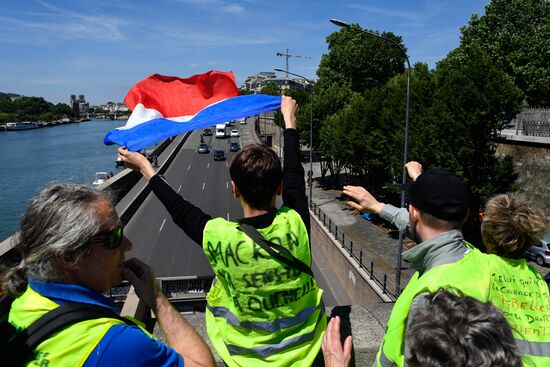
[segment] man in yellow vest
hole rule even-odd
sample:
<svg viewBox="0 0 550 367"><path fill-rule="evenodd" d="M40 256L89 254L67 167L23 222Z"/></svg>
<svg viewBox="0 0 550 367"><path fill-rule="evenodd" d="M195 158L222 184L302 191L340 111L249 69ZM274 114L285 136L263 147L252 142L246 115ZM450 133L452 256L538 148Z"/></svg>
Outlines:
<svg viewBox="0 0 550 367"><path fill-rule="evenodd" d="M437 291L441 287L453 286L465 294L487 302L491 274L487 270L487 257L472 246L464 241L461 228L469 213L469 192L463 182L453 174L440 170L428 170L422 173L421 165L416 162L409 162L406 167L409 174L414 181L407 189L410 201L408 210L379 202L365 188L345 185L343 193L353 199L346 203L353 208L363 212L371 212L392 223L400 230L404 229L409 237L419 244L403 253L403 259L412 265L416 271L394 305L376 362L376 366L403 366L406 352L405 337L408 317L414 310L415 299L422 293Z"/></svg>
<svg viewBox="0 0 550 367"><path fill-rule="evenodd" d="M502 310L512 328L513 335L520 350L523 354L523 362L525 366L550 366L550 299L548 286L539 272L528 263L524 257L525 251L540 240L544 231L544 216L541 210L534 207L523 198L514 194L502 194L494 197L487 202L481 226L481 232L490 260L491 283L489 298L494 305Z"/></svg>
<svg viewBox="0 0 550 367"><path fill-rule="evenodd" d="M127 166L143 174L153 191L186 234L202 247L215 273L216 281L207 297L206 325L209 337L216 351L229 367L246 366L311 366L318 356L327 322L322 302L322 291L310 273L311 257L309 238L309 212L305 188L304 172L299 155L299 137L296 127L297 104L292 98L283 96L281 106L286 128L284 132L284 170L274 151L263 145L248 145L233 157L230 168L232 193L242 206L244 218L234 222L221 218L213 219L177 194L142 155L119 147L118 153ZM261 237L287 250L285 258L296 265L291 265L273 257L260 243ZM283 207L275 208L276 195L283 195ZM253 240L245 231L251 228L260 238Z"/></svg>
<svg viewBox="0 0 550 367"><path fill-rule="evenodd" d="M157 286L153 273L147 265L136 259L125 261L125 253L132 248L132 243L123 235L123 228L108 195L83 185L55 184L44 188L31 202L21 222L15 248L21 255L22 261L4 274L2 286L6 294L14 298L10 311L8 321L18 330L26 329L42 316L63 305L78 303L97 306L103 310L116 311L117 306L101 294L119 284L125 278L133 285L137 294L154 312L162 330L171 347L159 342L141 326L127 325L124 321L108 317L86 320L67 326L40 343L25 365L50 366L184 366L214 366L211 351L203 340L169 303Z"/></svg>

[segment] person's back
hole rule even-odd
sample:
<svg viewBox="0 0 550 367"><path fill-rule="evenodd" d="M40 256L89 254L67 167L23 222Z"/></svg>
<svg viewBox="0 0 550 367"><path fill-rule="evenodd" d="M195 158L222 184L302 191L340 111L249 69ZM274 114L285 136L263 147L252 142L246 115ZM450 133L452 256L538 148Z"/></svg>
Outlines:
<svg viewBox="0 0 550 367"><path fill-rule="evenodd" d="M490 275L487 270L487 264L486 257L476 249L472 248L465 253L461 259L427 269L424 273L415 272L407 286L400 295L393 307L392 312L388 321L385 335L378 357L382 366L389 366L394 365L400 366L404 365L404 352L406 348L405 335L407 328L407 320L411 312L414 312L414 301L418 295L427 292L434 292L443 287L455 287L467 295L483 301L488 301Z"/></svg>
<svg viewBox="0 0 550 367"><path fill-rule="evenodd" d="M343 191L354 200L347 204L362 211L374 212L406 232L418 245L403 253L403 259L410 264L416 271L399 297L392 310L382 344L377 357L377 364L383 366L404 365L405 337L408 315L413 311L412 306L416 297L421 293L434 292L441 287L454 286L467 295L486 301L488 296L490 280L490 274L487 269L487 257L464 240L460 229L469 212L468 205L469 192L463 182L457 177L447 172L439 170L430 170L421 174L421 166L415 162L409 162L407 168L411 177L415 180L408 189L410 201L409 210L396 208L391 205L378 202L369 192L360 187L346 186Z"/></svg>
<svg viewBox="0 0 550 367"><path fill-rule="evenodd" d="M327 323L322 301L322 293L313 276L308 274L312 259L309 240L309 212L305 192L304 171L299 159L299 138L296 128L297 104L289 97L283 97L281 108L285 121L284 144L285 162L283 170L275 152L264 145L247 145L233 157L230 168L231 186L234 197L239 200L245 217L236 222L220 218L212 218L174 192L141 156L121 148L118 153L130 167L141 171L149 181L153 191L169 211L175 223L179 225L189 237L202 247L216 275L216 281L207 297L206 321L208 334L216 351L228 366L310 366L320 351L323 333ZM256 232L269 241L286 248L291 256L285 256L292 263L301 262L306 271L275 258L244 231ZM283 194L283 208L275 208L275 197Z"/></svg>
<svg viewBox="0 0 550 367"><path fill-rule="evenodd" d="M503 312L511 326L513 334L519 348L524 355L524 365L529 366L550 366L550 299L548 287L542 276L535 268L528 264L523 255L530 246L540 239L544 229L544 218L542 212L517 195L509 194L502 194L490 199L487 204L482 223L482 236L489 255L491 274L491 283L489 297L490 301Z"/></svg>
<svg viewBox="0 0 550 367"><path fill-rule="evenodd" d="M216 351L229 366L310 366L320 348L326 323L321 300L322 293L313 277L297 268L282 263L267 253L240 228L247 225L255 229L267 240L284 247L298 260L311 267L311 256L308 229L299 210L308 209L304 191L293 185L303 182L302 172L297 183L289 182L288 177L283 180L285 194L282 207L277 210L274 206L274 195L281 190L282 173L279 159L272 149L260 145L248 145L233 158L230 169L233 190L243 207L246 216L235 223L220 217L208 221L203 232L203 248L213 268L218 280L207 296L208 305L206 315L207 331ZM298 157L295 144L285 144L285 169L292 169ZM297 210L291 208L293 203L298 205ZM285 133L285 142L288 138L288 129Z"/></svg>

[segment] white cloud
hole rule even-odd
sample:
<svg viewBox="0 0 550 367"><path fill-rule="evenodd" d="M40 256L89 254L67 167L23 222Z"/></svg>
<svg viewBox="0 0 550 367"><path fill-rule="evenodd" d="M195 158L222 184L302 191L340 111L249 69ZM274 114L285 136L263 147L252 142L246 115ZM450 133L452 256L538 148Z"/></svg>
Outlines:
<svg viewBox="0 0 550 367"><path fill-rule="evenodd" d="M237 3L223 0L173 0L182 3L204 10L219 12L223 12L235 14L241 14L245 12L245 7Z"/></svg>
<svg viewBox="0 0 550 367"><path fill-rule="evenodd" d="M46 9L46 11L38 11L23 13L16 13L17 17L4 15L0 17L0 29L4 40L8 41L34 44L39 43L78 39L106 41L123 41L125 37L120 27L128 23L125 20L107 15L85 15L60 9L50 4L43 1L36 1L39 5Z"/></svg>
<svg viewBox="0 0 550 367"><path fill-rule="evenodd" d="M402 20L401 26L404 26L416 28L421 28L426 27L428 22L442 12L446 8L444 3L441 4L436 2L428 2L425 8L419 11L402 11L395 9L390 9L381 7L371 6L363 4L348 4L347 7L353 9L381 15L392 18L397 18Z"/></svg>

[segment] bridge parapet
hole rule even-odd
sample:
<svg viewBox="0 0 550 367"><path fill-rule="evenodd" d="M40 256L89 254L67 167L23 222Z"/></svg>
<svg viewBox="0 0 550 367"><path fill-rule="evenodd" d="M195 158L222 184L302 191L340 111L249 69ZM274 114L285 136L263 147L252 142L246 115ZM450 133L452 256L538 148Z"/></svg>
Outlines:
<svg viewBox="0 0 550 367"><path fill-rule="evenodd" d="M331 266L340 281L347 286L347 290L354 303L368 304L379 302L395 302L397 297L390 287L390 282L386 273L375 270L374 260L369 260L360 248L354 244L336 224L314 203L310 211L311 221L312 242L321 247Z"/></svg>

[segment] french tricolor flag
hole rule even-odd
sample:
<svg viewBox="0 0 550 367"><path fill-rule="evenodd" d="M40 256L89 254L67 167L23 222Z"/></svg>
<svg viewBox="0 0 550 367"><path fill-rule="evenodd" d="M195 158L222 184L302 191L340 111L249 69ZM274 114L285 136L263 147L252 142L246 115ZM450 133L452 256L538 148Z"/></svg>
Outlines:
<svg viewBox="0 0 550 367"><path fill-rule="evenodd" d="M180 134L224 122L255 115L280 108L281 97L258 94L242 96L238 96L239 92L232 72L211 71L204 74L195 75L185 79L171 76L164 76L157 74L152 75L134 85L125 98L124 103L132 112L126 125L115 129L108 132L104 139L106 145L116 144L127 147L131 151L136 151L161 140Z"/></svg>

